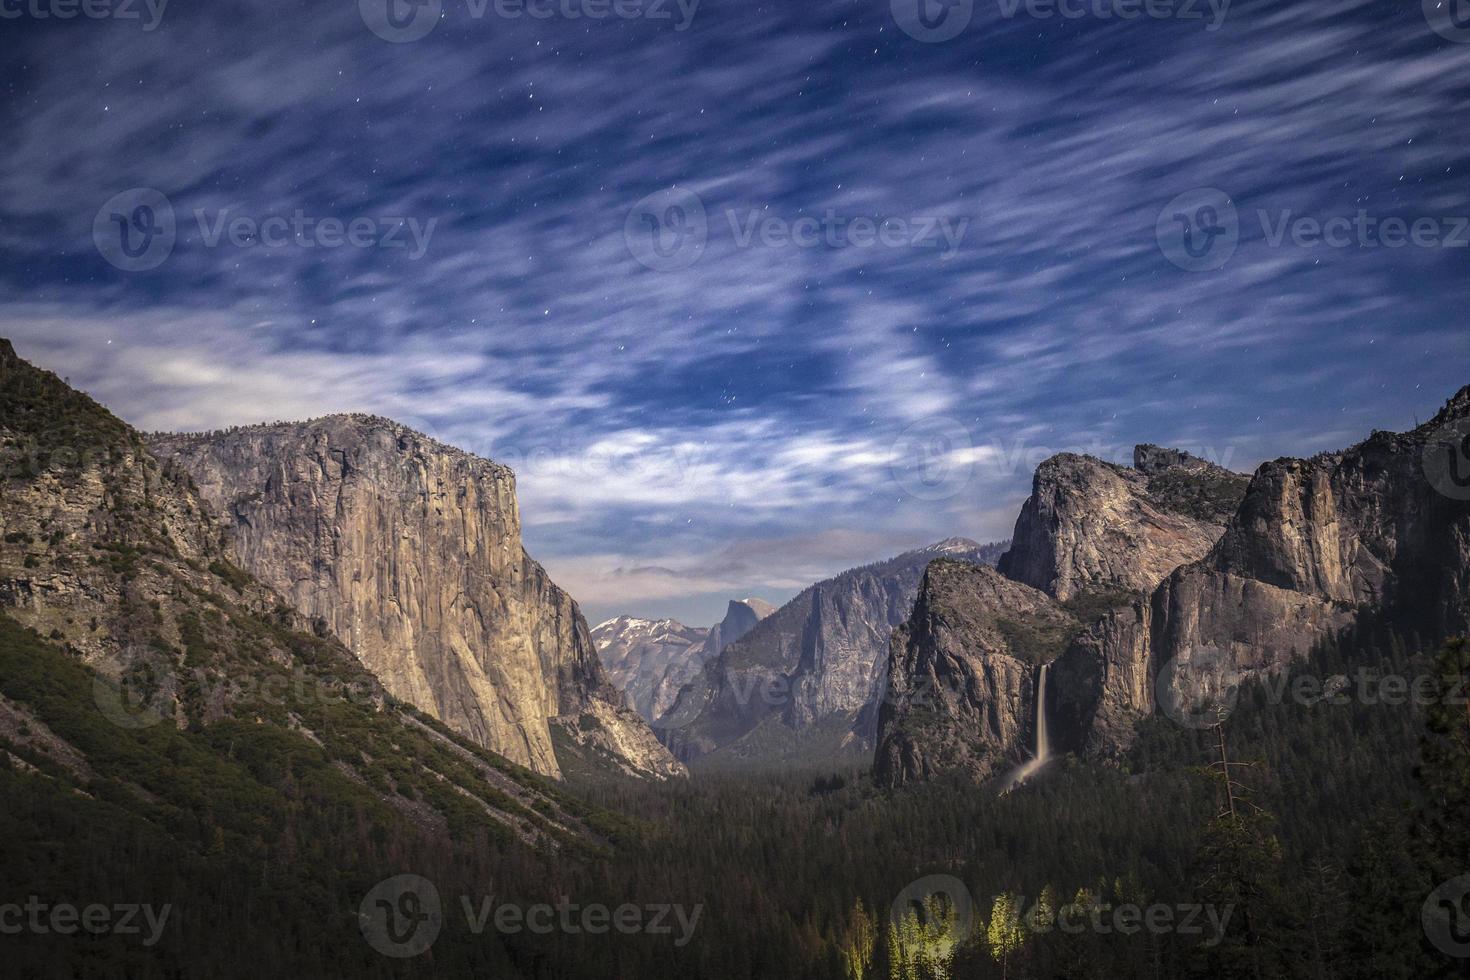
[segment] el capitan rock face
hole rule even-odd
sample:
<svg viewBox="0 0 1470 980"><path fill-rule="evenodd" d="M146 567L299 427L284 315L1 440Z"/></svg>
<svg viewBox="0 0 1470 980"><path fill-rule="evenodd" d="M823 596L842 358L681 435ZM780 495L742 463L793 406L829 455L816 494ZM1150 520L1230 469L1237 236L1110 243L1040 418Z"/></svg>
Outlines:
<svg viewBox="0 0 1470 980"><path fill-rule="evenodd" d="M1087 456L1063 454L1046 459L1036 470L1032 491L1017 520L1011 546L997 566L1004 575L1066 601L1088 591L1107 590L1139 593L1152 588L1177 566L1203 557L1224 531L1224 522L1242 495L1248 478L1176 450L1139 445L1132 470Z"/></svg>
<svg viewBox="0 0 1470 980"><path fill-rule="evenodd" d="M736 767L761 767L862 758L870 752L876 735L877 705L886 681L888 643L894 627L908 618L926 565L940 556L974 563L993 563L1003 547L954 538L883 561L844 572L804 590L736 642L728 645L681 693L675 707L658 723L661 735L683 759Z"/></svg>
<svg viewBox="0 0 1470 980"><path fill-rule="evenodd" d="M545 775L561 774L550 727L557 724L575 742L596 747L630 772L667 775L681 770L608 681L578 606L522 548L513 474L508 468L449 447L387 419L353 415L195 435L152 436L153 451L183 468L230 530L230 547L239 564L342 640L394 695L420 708L488 748Z"/></svg>
<svg viewBox="0 0 1470 980"><path fill-rule="evenodd" d="M86 396L16 356L9 343L0 339L0 622L9 643L27 643L33 666L48 678L45 693L11 674L0 715L10 737L29 728L51 758L95 791L100 776L117 788L108 820L132 810L140 826L155 824L160 803L137 779L187 785L189 795L221 790L220 805L249 799L253 821L268 810L277 777L294 771L292 807L341 807L343 789L363 790L420 826L446 826L451 816L488 831L498 827L528 845L556 849L573 837L600 839L537 777L505 762L397 701L344 645L285 603L280 595L230 562L226 534L185 472L152 454L144 437ZM164 736L117 753L107 732L152 728ZM80 698L56 699L80 664L95 673ZM22 625L36 631L33 644L16 635ZM48 715L68 722L53 729L41 719ZM230 726L235 733L219 738L210 732Z"/></svg>

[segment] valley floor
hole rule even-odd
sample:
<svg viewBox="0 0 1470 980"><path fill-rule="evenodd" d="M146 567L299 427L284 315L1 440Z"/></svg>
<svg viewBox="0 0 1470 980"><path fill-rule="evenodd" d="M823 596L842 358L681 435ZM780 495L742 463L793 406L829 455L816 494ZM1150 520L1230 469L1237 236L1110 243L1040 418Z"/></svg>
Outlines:
<svg viewBox="0 0 1470 980"><path fill-rule="evenodd" d="M255 976L264 963L281 976L452 976L919 980L928 977L1423 977L1460 966L1426 941L1420 911L1439 874L1465 859L1463 825L1441 819L1434 802L1463 800L1466 755L1438 751L1423 711L1355 702L1339 707L1275 703L1264 688L1251 688L1227 723L1225 739L1253 814L1234 822L1221 817L1222 789L1207 771L1218 750L1215 732L1152 725L1116 769L1060 758L1031 783L1006 796L958 781L884 791L860 771L780 777L705 773L687 781L587 783L564 806L581 813L601 844L536 850L471 829L427 832L375 815L375 809L295 762L281 772L267 755L240 761L271 790L237 791L231 814L181 811L163 797L142 806L129 788L91 779L24 746L15 731L0 740L0 847L13 894L52 903L90 899L172 908L174 917L151 946L126 936L7 935L5 950L18 975ZM364 928L359 905L389 877L407 873L432 883L443 915L431 945L410 958L382 954ZM1445 669L1401 638L1364 629L1343 648L1327 644L1302 670L1333 671L1349 661L1407 674ZM211 779L215 800L234 775L191 758L203 738L218 746L221 733L179 733L162 726L146 738L175 780ZM39 697L6 679L0 687L10 700ZM539 908L550 932L529 928ZM167 787L139 769L137 783Z"/></svg>

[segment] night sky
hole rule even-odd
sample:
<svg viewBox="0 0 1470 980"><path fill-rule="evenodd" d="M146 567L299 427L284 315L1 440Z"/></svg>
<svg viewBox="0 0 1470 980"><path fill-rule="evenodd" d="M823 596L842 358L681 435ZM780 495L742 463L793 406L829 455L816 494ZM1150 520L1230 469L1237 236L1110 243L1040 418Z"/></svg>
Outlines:
<svg viewBox="0 0 1470 980"><path fill-rule="evenodd" d="M1180 445L1241 470L1278 455L1307 455L1425 419L1470 376L1470 14L1429 2L1191 4L1190 17L1109 17L1130 0L1089 0L1076 18L1008 0L783 2L617 0L554 0L533 17L512 1L426 0L387 19L387 0L292 2L132 4L136 18L39 18L67 0L0 0L0 334L143 429L202 429L355 410L387 415L516 468L528 547L596 619L624 612L712 623L732 595L781 600L823 575L952 535L1005 538L1040 457L1068 449L1125 461L1135 441ZM1336 220L1331 244L1311 231Z"/></svg>

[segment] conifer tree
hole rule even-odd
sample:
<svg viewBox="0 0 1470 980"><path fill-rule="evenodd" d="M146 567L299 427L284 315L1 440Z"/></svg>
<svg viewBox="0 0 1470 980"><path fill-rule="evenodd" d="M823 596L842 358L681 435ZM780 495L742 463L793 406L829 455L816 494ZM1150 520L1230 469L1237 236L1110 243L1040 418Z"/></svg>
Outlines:
<svg viewBox="0 0 1470 980"><path fill-rule="evenodd" d="M873 921L867 912L860 897L856 903L852 913L852 919L846 940L841 951L846 980L867 980L872 969L876 933Z"/></svg>
<svg viewBox="0 0 1470 980"><path fill-rule="evenodd" d="M1426 902L1425 915L1441 916L1458 948L1460 936L1470 930L1470 901L1453 882L1470 874L1470 754L1470 641L1456 637L1445 644L1433 662L1436 691L1426 713L1426 731L1421 744L1421 764L1416 772L1426 794L1414 828L1414 843ZM1462 976L1466 961L1429 942L1432 976Z"/></svg>
<svg viewBox="0 0 1470 980"><path fill-rule="evenodd" d="M987 943L992 958L1001 965L1003 980L1008 977L1011 960L1024 944L1025 934L1021 921L1021 900L1010 892L1001 892L993 901L986 933Z"/></svg>

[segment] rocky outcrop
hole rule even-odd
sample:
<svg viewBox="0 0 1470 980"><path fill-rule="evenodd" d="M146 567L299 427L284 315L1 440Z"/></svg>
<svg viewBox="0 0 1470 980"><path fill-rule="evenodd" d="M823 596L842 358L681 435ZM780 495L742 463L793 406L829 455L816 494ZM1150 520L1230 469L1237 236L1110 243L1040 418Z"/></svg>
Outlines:
<svg viewBox="0 0 1470 980"><path fill-rule="evenodd" d="M785 766L865 758L871 751L877 723L877 704L886 683L888 643L894 627L908 618L926 566L940 556L976 563L993 563L1003 546L982 546L958 537L845 573L806 589L709 662L699 676L682 691L674 707L657 724L662 738L685 760L736 767Z"/></svg>
<svg viewBox="0 0 1470 980"><path fill-rule="evenodd" d="M1151 642L1152 612L1147 598L1114 608L1079 634L1051 668L1048 709L1054 748L1089 756L1107 754L1131 739L1134 726L1153 712L1154 700Z"/></svg>
<svg viewBox="0 0 1470 980"><path fill-rule="evenodd" d="M1458 393L1432 421L1404 435L1378 432L1352 449L1306 459L1279 459L1260 466L1220 542L1200 560L1175 570L1146 600L1097 624L1062 657L1055 670L1056 728L1064 747L1097 754L1117 753L1128 746L1135 720L1156 710L1156 683L1161 672L1205 654L1218 658L1235 674L1270 672L1307 653L1316 641L1351 624L1364 608L1383 613L1431 638L1462 632L1470 621L1470 493L1443 481L1437 454L1463 453L1463 434L1470 431L1470 390Z"/></svg>
<svg viewBox="0 0 1470 980"><path fill-rule="evenodd" d="M7 649L31 648L41 685L21 682L0 698L0 727L13 728L12 750L39 747L84 782L100 776L111 804L151 824L157 820L157 798L133 782L160 779L190 785L190 794L227 786L217 800L267 801L283 789L290 795L291 809L336 806L366 789L414 827L470 833L508 833L529 844L554 849L572 836L599 841L538 777L480 748L394 699L346 647L231 560L226 533L186 473L152 454L144 438L91 399L17 357L9 342L0 341L0 628L7 633ZM162 739L135 741L122 755L104 748L111 727L130 732L155 725L167 732ZM47 711L61 715L69 730L87 735L93 754L61 740L42 720ZM57 699L80 662L90 670L89 698ZM198 849L192 832L184 854ZM227 738L211 730L233 725ZM18 637L16 623L35 632Z"/></svg>
<svg viewBox="0 0 1470 980"><path fill-rule="evenodd" d="M207 517L205 505L190 486L157 462L138 434L96 403L18 357L8 342L0 342L0 528L0 606L21 623L70 648L87 664L110 674L122 670L131 651L159 643L175 649L185 645L178 624L190 613L192 591L229 594L241 604L260 613L279 602L268 590L245 578L222 589L220 572L228 572L219 529Z"/></svg>
<svg viewBox="0 0 1470 980"><path fill-rule="evenodd" d="M1282 459L1262 465L1250 481L1177 451L1140 445L1132 470L1080 456L1056 456L1041 465L1000 572L1053 595L1079 628L1050 668L1046 709L1055 749L1105 757L1127 750L1137 722L1159 711L1160 675L1173 696L1177 667L1208 662L1232 678L1276 671L1369 609L1384 611L1430 636L1466 629L1470 567L1470 490L1453 479L1470 473L1464 437L1470 430L1470 388L1427 425L1404 435L1377 433L1355 448L1306 460ZM1002 685L983 686L980 700L950 704L937 721L922 711L906 713L931 720L921 735L897 739L882 731L876 770L890 782L953 767L983 777L988 770L969 756L1004 757L1013 746L992 723L979 750L966 749L967 737L950 729L1008 713L983 698L1007 695ZM937 658L934 633L913 622L904 631L908 650L895 649L890 686L895 693L916 682L908 673ZM1054 622L1055 609L1036 610L1031 602L1011 615L1023 626ZM884 705L893 731L914 727L901 706ZM950 633L951 657L958 657L966 640L964 633ZM960 580L954 587L990 590L990 582Z"/></svg>
<svg viewBox="0 0 1470 980"><path fill-rule="evenodd" d="M890 786L956 772L981 782L1022 762L1035 740L1037 666L1050 661L1077 631L1081 624L1054 599L1038 590L1006 578L993 569L939 559L928 566L910 619L892 632L887 692L879 711L874 773L878 783Z"/></svg>
<svg viewBox="0 0 1470 980"><path fill-rule="evenodd" d="M727 647L745 637L763 620L775 611L775 607L766 601L755 598L730 600L724 619L709 630L701 649L701 660L706 661L720 654Z"/></svg>
<svg viewBox="0 0 1470 980"><path fill-rule="evenodd" d="M1037 468L1031 493L1017 520L1010 550L1001 559L998 567L1005 576L1034 587L1064 601L1089 592L1141 592L1151 589L1178 566L1203 557L1224 532L1223 522L1243 494L1247 478L1181 452L1144 445L1135 449L1135 467L1130 469L1086 456L1063 454L1049 458Z"/></svg>
<svg viewBox="0 0 1470 980"><path fill-rule="evenodd" d="M710 636L710 629L688 627L672 619L652 620L621 616L598 625L592 631L592 637L611 681L625 694L636 711L647 721L653 722L671 707L681 688L691 680L703 665L706 639Z"/></svg>
<svg viewBox="0 0 1470 980"><path fill-rule="evenodd" d="M1008 551L1000 558L997 577L947 576L941 595L920 596L920 606L937 602L962 610L987 628L941 632L923 620L927 610L916 606L913 619L895 636L888 696L880 719L875 774L890 785L950 770L983 780L1027 750L1021 720L1037 717L1030 675L1001 659L995 639L998 626L1025 666L1055 661L1043 710L1060 730L1059 747L1091 751L1123 737L1153 706L1148 654L1155 624L1147 594L1180 565L1204 557L1223 535L1226 521L1244 494L1247 478L1177 450L1140 444L1131 469L1084 456L1064 454L1047 459L1038 468ZM952 688L937 712L902 695L915 684L924 689L942 682ZM990 699L1017 697L1023 701L997 704ZM1008 687L1001 678L1025 676Z"/></svg>
<svg viewBox="0 0 1470 980"><path fill-rule="evenodd" d="M229 530L229 548L237 562L346 644L392 693L501 755L543 774L560 775L550 726L560 724L574 743L595 744L629 771L667 776L680 769L607 679L581 611L522 548L514 476L510 469L442 444L384 418L346 415L200 435L160 435L151 439L153 451L186 471Z"/></svg>

